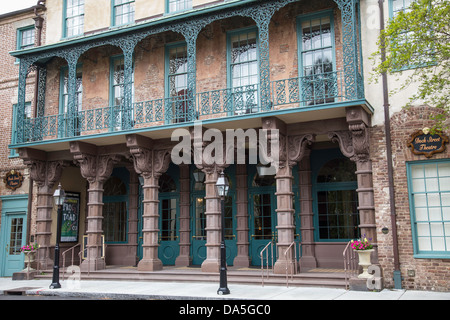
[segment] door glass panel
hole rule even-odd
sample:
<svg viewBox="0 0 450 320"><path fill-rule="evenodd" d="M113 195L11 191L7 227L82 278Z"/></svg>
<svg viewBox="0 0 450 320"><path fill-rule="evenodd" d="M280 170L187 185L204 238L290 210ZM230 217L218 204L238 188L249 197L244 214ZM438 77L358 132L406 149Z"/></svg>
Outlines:
<svg viewBox="0 0 450 320"><path fill-rule="evenodd" d="M253 196L254 206L254 212L253 216L254 222L254 235L255 239L265 239L269 240L272 239L272 223L271 200L271 194L258 194Z"/></svg>
<svg viewBox="0 0 450 320"><path fill-rule="evenodd" d="M225 239L228 240L232 240L234 239L233 232L233 203L232 199L233 199L231 196L227 196L225 199Z"/></svg>
<svg viewBox="0 0 450 320"><path fill-rule="evenodd" d="M21 253L20 249L22 245L23 222L23 218L13 218L11 221L10 240L9 255L18 255Z"/></svg>
<svg viewBox="0 0 450 320"><path fill-rule="evenodd" d="M197 240L206 240L206 233L205 229L206 225L205 204L205 201L203 197L196 197L195 200L195 226L194 230L195 230L194 238Z"/></svg>
<svg viewBox="0 0 450 320"><path fill-rule="evenodd" d="M163 199L161 202L162 208L161 206L162 213L161 220L162 218L161 239L163 241L176 241L177 237L176 211L176 199Z"/></svg>

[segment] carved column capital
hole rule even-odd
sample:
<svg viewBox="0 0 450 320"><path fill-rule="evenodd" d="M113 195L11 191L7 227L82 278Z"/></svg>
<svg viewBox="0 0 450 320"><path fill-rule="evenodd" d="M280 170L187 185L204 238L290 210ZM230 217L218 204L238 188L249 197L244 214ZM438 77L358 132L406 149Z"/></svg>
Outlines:
<svg viewBox="0 0 450 320"><path fill-rule="evenodd" d="M305 134L307 135L289 136L288 138L287 145L288 165L292 168L309 152L309 148L315 140L315 134Z"/></svg>

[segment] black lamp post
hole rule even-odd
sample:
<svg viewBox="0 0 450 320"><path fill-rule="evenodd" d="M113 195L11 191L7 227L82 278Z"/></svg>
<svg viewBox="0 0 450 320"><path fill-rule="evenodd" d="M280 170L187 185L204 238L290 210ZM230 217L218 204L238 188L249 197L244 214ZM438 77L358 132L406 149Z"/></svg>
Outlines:
<svg viewBox="0 0 450 320"><path fill-rule="evenodd" d="M58 186L53 195L55 203L57 207L57 230L55 250L55 256L53 270L53 275L52 284L50 285L50 289L56 289L61 288L59 281L59 254L60 250L59 246L61 235L61 224L62 206L64 202L65 198L65 192L62 188L60 182Z"/></svg>
<svg viewBox="0 0 450 320"><path fill-rule="evenodd" d="M229 190L229 185L228 181L223 172L222 172L219 177L216 184L217 192L221 199L221 213L222 217L221 236L221 255L220 278L220 287L217 292L219 295L223 295L230 294L230 291L227 286L227 276L226 259L225 236L225 213L224 202Z"/></svg>

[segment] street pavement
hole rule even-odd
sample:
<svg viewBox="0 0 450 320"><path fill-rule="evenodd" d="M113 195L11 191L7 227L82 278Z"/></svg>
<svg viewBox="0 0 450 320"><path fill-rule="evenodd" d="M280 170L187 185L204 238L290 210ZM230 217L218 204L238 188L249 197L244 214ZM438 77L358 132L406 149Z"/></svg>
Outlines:
<svg viewBox="0 0 450 320"><path fill-rule="evenodd" d="M0 278L0 299L15 289L20 293L30 296L37 295L43 296L76 297L103 300L107 299L114 300L264 300L268 301L283 300L350 300L354 301L371 300L450 300L450 292L441 292L385 289L379 292L372 292L350 291L342 289L311 287L262 286L253 285L228 284L231 294L221 296L217 294L219 284L198 282L193 283L171 282L141 281L96 281L92 280L60 281L62 287L58 289L49 289L51 280L13 280L9 278Z"/></svg>

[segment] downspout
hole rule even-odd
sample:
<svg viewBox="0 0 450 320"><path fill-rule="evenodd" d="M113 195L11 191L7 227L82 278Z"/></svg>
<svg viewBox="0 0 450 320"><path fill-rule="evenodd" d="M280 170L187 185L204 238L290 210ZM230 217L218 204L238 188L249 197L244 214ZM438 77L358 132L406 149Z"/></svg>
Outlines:
<svg viewBox="0 0 450 320"><path fill-rule="evenodd" d="M43 23L44 18L38 14L38 10L45 10L45 0L39 0L34 8L34 12L35 16L33 19L35 21L36 37L36 43L35 41L36 46L41 46L42 33ZM28 210L27 225L27 239L28 239L27 243L34 242L34 239L31 239L31 217L33 194L33 188L34 182L30 175L29 181L28 200L28 205L27 212ZM39 84L39 72L36 72L35 79L34 92L33 103L35 107L34 110L34 118L38 117L37 116L38 92Z"/></svg>
<svg viewBox="0 0 450 320"><path fill-rule="evenodd" d="M399 257L398 247L397 224L396 216L395 199L393 175L392 145L391 133L389 97L387 79L387 72L382 72L383 101L385 122L386 149L387 157L388 175L389 189L390 207L391 221L394 262L394 267L393 276L395 289L402 289L401 275ZM379 0L380 20L380 28L382 32L385 28L384 19L384 7L383 9L384 0ZM384 38L381 38L380 42L381 52L381 60L383 64L386 60L385 45Z"/></svg>

